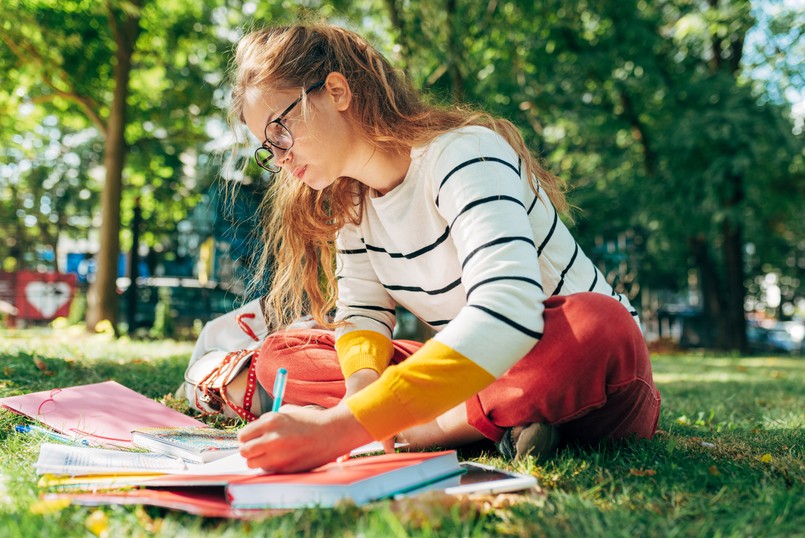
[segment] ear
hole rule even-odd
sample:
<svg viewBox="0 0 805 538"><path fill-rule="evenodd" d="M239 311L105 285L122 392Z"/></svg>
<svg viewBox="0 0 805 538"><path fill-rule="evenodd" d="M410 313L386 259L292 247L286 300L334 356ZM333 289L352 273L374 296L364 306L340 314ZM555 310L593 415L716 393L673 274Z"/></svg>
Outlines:
<svg viewBox="0 0 805 538"><path fill-rule="evenodd" d="M345 76L338 72L332 72L325 78L325 85L324 89L332 102L336 110L343 112L347 110L351 104L352 95L350 86Z"/></svg>

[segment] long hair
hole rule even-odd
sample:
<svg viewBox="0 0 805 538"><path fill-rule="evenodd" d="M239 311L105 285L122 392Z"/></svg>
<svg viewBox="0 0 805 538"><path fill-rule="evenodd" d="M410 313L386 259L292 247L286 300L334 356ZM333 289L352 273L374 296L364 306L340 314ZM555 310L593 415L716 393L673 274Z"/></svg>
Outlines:
<svg viewBox="0 0 805 538"><path fill-rule="evenodd" d="M510 122L482 112L456 108L445 108L427 104L403 74L397 70L363 38L351 31L335 26L316 24L254 30L242 38L237 47L232 73L233 91L229 119L234 128L243 123L244 96L248 90L302 89L334 72L342 73L349 83L353 95L348 117L373 147L383 151L407 154L411 147L424 145L443 133L469 125L485 126L497 132L515 149L522 161L535 193L547 195L559 212L567 210L561 180L545 170L530 152L516 127ZM311 314L320 325L334 327L328 318L337 298L335 271L335 235L346 224L360 222L369 188L352 178L342 177L320 192L312 189L283 170L274 176L260 206L264 247L257 270L272 273L272 282L266 302L267 320L272 328L283 327L302 314Z"/></svg>

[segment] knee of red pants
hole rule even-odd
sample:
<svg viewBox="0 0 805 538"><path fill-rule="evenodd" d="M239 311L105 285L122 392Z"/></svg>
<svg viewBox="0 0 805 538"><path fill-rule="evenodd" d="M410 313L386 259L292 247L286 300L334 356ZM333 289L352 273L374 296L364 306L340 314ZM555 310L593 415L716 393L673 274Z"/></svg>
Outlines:
<svg viewBox="0 0 805 538"><path fill-rule="evenodd" d="M603 294L591 292L584 292L563 297L562 315L569 320L569 328L580 345L594 352L581 355L594 362L597 357L595 350L600 350L600 355L609 354L610 360L606 363L606 385L618 385L638 378L651 381L651 370L648 351L643 334L632 315L617 299ZM546 303L546 316L550 315L551 298Z"/></svg>
<svg viewBox="0 0 805 538"><path fill-rule="evenodd" d="M616 299L598 293L580 293L567 296L553 297L546 301L544 337L532 350L502 377L478 395L475 402L468 402L468 412L478 428L491 438L497 436L499 429L535 422L558 424L572 420L605 405L608 392L616 390L619 385L640 378L651 383L650 365L644 340L638 326L629 313Z"/></svg>
<svg viewBox="0 0 805 538"><path fill-rule="evenodd" d="M334 336L332 331L314 330L280 331L268 336L262 345L259 354L256 370L258 381L273 397L273 384L278 368L285 368L288 373L283 402L295 405L319 405L323 407L332 407L340 401L344 393L344 382L334 345Z"/></svg>

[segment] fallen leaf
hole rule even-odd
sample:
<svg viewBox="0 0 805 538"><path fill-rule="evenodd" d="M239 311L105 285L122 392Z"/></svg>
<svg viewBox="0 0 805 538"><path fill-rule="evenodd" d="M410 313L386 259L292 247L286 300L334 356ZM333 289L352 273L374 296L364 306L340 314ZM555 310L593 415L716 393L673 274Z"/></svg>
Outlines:
<svg viewBox="0 0 805 538"><path fill-rule="evenodd" d="M649 469L643 470L639 470L633 468L629 470L629 473L634 476L652 476L656 475L656 470Z"/></svg>
<svg viewBox="0 0 805 538"><path fill-rule="evenodd" d="M720 475L720 471L718 469L716 465L711 465L708 470L710 474L714 476L718 476Z"/></svg>
<svg viewBox="0 0 805 538"><path fill-rule="evenodd" d="M108 536L109 530L109 519L105 512L101 510L95 510L85 519L85 527L96 536L100 537L104 537Z"/></svg>
<svg viewBox="0 0 805 538"><path fill-rule="evenodd" d="M43 375L50 376L55 375L55 372L51 371L43 360L35 356L34 355L33 360L36 367L41 371Z"/></svg>
<svg viewBox="0 0 805 538"><path fill-rule="evenodd" d="M482 509L479 503L473 503L467 497L448 495L442 492L433 491L412 497L407 497L393 501L391 509L399 520L407 525L418 527L428 524L433 521L438 521L447 514L456 511L469 519Z"/></svg>
<svg viewBox="0 0 805 538"><path fill-rule="evenodd" d="M31 504L28 511L33 514L41 515L54 513L62 510L71 504L71 500L64 498L50 499L44 498Z"/></svg>

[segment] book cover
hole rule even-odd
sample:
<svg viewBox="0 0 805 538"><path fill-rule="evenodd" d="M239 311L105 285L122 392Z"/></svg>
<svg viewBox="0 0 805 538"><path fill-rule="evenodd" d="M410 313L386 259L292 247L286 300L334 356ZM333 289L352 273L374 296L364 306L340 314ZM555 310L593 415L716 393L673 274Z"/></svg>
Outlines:
<svg viewBox="0 0 805 538"><path fill-rule="evenodd" d="M290 474L273 474L243 478L230 483L226 489L228 498L233 507L241 509L268 508L277 509L311 507L331 507L343 501L350 501L358 505L404 493L464 472L459 463L455 451L419 453L398 453L350 459L342 463L330 463L306 473Z"/></svg>
<svg viewBox="0 0 805 538"><path fill-rule="evenodd" d="M184 428L145 428L132 431L132 440L135 445L158 453L176 456L192 463L205 463L225 457L237 451L238 447L237 432L231 431L226 431L209 427L188 427Z"/></svg>
<svg viewBox="0 0 805 538"><path fill-rule="evenodd" d="M204 427L204 423L181 413L113 381L100 383L61 388L0 399L0 405L10 410L36 420L74 439L85 439L95 445L132 447L131 430L154 427Z"/></svg>

